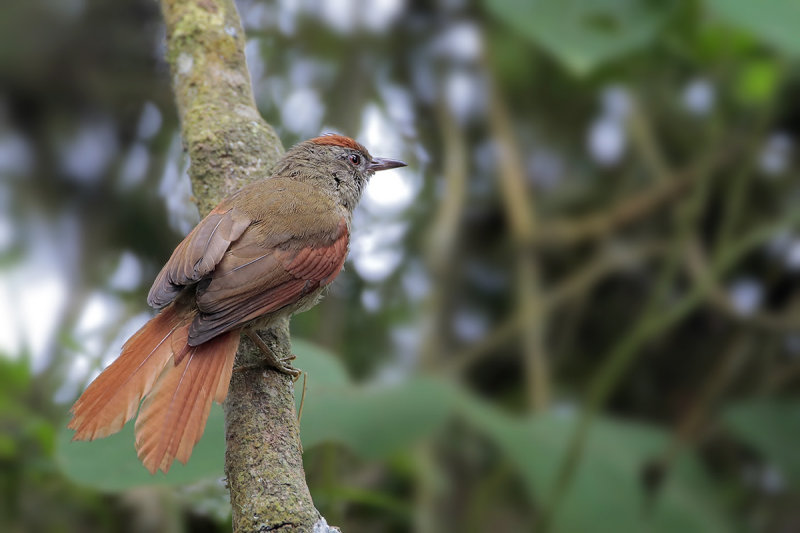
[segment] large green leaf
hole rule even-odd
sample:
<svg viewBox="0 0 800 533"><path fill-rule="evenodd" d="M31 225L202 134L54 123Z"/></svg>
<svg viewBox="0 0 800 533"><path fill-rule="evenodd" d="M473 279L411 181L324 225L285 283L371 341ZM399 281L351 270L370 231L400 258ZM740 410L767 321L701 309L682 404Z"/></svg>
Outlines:
<svg viewBox="0 0 800 533"><path fill-rule="evenodd" d="M417 378L399 384L386 386L332 388L328 387L309 390L301 421L301 437L304 447L308 448L322 442L331 441L342 443L361 456L372 458L384 457L389 454L405 448L422 437L430 434L438 427L449 413L452 402L448 388L433 380Z"/></svg>
<svg viewBox="0 0 800 533"><path fill-rule="evenodd" d="M307 387L325 386L330 387L341 387L349 385L349 378L346 370L336 356L315 344L302 340L293 340L292 345L292 352L298 357L294 362L305 374L304 378L308 380ZM296 386L296 397L299 402L302 386Z"/></svg>
<svg viewBox="0 0 800 533"><path fill-rule="evenodd" d="M452 395L450 389L433 380L417 378L394 384L359 386L350 382L345 370L334 356L323 350L307 343L294 343L295 352L303 351L303 356L298 355L298 365L306 372L307 390L300 427L303 446L307 449L324 442L337 442L346 446L359 455L371 458L383 457L406 447L411 443L435 430L450 411ZM295 393L298 406L301 398L302 387L296 386Z"/></svg>
<svg viewBox="0 0 800 533"><path fill-rule="evenodd" d="M642 424L601 417L593 424L577 474L556 518L554 530L560 532L591 531L595 533L659 532L706 533L731 531L729 525L715 503L709 483L699 465L690 458L682 458L673 465L662 489L650 507L641 483L643 466L661 454L669 444L669 437L664 431ZM541 503L546 499L576 423L575 416L542 415L527 419L514 418L463 394L458 404L463 416L488 434L516 467L534 499Z"/></svg>
<svg viewBox="0 0 800 533"><path fill-rule="evenodd" d="M675 5L674 0L653 1L639 0L484 0L485 7L500 20L554 55L563 65L576 74L586 74L600 65L624 54L645 46L653 40Z"/></svg>
<svg viewBox="0 0 800 533"><path fill-rule="evenodd" d="M800 3L796 0L708 0L708 4L712 11L728 23L754 34L760 40L784 52L795 55L800 54Z"/></svg>
<svg viewBox="0 0 800 533"><path fill-rule="evenodd" d="M729 429L745 442L761 453L763 457L777 468L787 481L796 486L800 486L800 399L791 399L762 398L739 402L727 408L723 414L723 420Z"/></svg>

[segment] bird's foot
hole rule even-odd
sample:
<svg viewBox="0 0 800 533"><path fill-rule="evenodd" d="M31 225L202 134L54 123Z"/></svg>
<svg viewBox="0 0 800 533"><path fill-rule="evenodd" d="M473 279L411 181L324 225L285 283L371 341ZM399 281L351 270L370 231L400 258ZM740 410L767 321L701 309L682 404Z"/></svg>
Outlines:
<svg viewBox="0 0 800 533"><path fill-rule="evenodd" d="M245 365L235 368L234 371L241 371L251 369L267 367L292 377L294 381L298 380L302 372L290 363L297 357L292 354L286 357L280 358L276 356L274 352L260 337L255 331L247 331L246 334L262 352L265 360L261 363L250 365Z"/></svg>

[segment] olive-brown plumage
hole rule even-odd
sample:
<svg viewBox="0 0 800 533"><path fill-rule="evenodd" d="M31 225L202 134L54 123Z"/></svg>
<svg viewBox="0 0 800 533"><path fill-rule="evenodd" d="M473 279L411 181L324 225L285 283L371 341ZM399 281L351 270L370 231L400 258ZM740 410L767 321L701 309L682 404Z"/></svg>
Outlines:
<svg viewBox="0 0 800 533"><path fill-rule="evenodd" d="M257 327L266 327L278 319L310 308L341 270L347 254L352 213L370 176L376 171L404 166L403 162L373 158L361 144L340 135L326 135L295 145L278 163L271 177L248 185L223 201L179 244L155 280L148 296L148 304L163 309L124 345L121 355L92 383L74 405L69 427L75 430L74 440L90 440L114 433L133 417L141 400L145 399L135 425L137 453L149 471L167 471L175 458L185 463L203 431L212 401L224 401L241 332Z"/></svg>

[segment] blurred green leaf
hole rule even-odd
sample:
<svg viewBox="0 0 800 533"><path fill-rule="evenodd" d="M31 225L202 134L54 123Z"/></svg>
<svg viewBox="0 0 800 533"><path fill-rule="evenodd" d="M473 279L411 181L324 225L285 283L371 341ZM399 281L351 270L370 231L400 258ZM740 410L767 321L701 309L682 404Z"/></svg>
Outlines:
<svg viewBox="0 0 800 533"><path fill-rule="evenodd" d="M759 105L769 102L773 97L777 89L779 80L779 70L778 66L774 61L762 60L747 62L740 71L736 81L735 89L737 98L744 104Z"/></svg>
<svg viewBox="0 0 800 533"><path fill-rule="evenodd" d="M645 2L637 0L484 0L484 6L496 17L551 53L567 68L575 74L584 75L601 65L624 54L645 46L653 40L675 5L675 1Z"/></svg>
<svg viewBox="0 0 800 533"><path fill-rule="evenodd" d="M670 533L675 531L705 533L730 531L730 526L714 503L710 485L698 464L690 458L681 459L673 465L663 486L652 502L648 500L642 482L642 470L649 461L659 456L669 444L669 437L665 432L644 424L617 421L606 417L596 420L593 424L578 472L557 516L554 531L563 532L585 531L619 533L648 531ZM487 434L517 467L532 496L540 502L548 494L576 423L575 416L542 415L527 419L516 419L468 396L462 395L458 405L465 418Z"/></svg>
<svg viewBox="0 0 800 533"><path fill-rule="evenodd" d="M346 445L359 455L370 458L379 458L409 446L413 442L433 432L450 412L451 401L448 390L435 381L421 378L416 378L400 384L366 388L355 387L333 388L318 388L308 393L301 423L301 437L305 448L327 441L335 441Z"/></svg>
<svg viewBox="0 0 800 533"><path fill-rule="evenodd" d="M345 369L336 357L328 351L308 341L294 339L292 343L292 351L297 357L294 364L306 374L297 384L295 392L296 398L299 402L302 391L302 379L309 379L308 387L320 385L335 387L345 386L349 384L349 378Z"/></svg>
<svg viewBox="0 0 800 533"><path fill-rule="evenodd" d="M17 402L19 396L30 386L31 374L28 362L25 358L20 358L15 360L6 354L0 352L0 401Z"/></svg>
<svg viewBox="0 0 800 533"><path fill-rule="evenodd" d="M298 357L295 364L306 372L308 383L301 423L301 438L304 448L308 449L320 443L334 441L345 445L361 456L372 458L385 457L435 430L450 411L452 396L447 388L432 380L417 378L398 384L361 387L350 383L345 371L335 356L309 343L293 341L293 350ZM298 407L302 393L302 386L295 386L295 394Z"/></svg>
<svg viewBox="0 0 800 533"><path fill-rule="evenodd" d="M213 404L204 434L196 446L188 463L184 465L176 461L166 475L159 472L153 476L146 470L137 457L134 445L133 423L129 422L119 433L106 438L88 442L71 442L73 431L64 428L59 432L56 450L56 458L64 474L77 484L88 486L107 491L120 491L143 485L176 485L192 483L208 478L221 478L223 474L224 450L224 419L221 406Z"/></svg>
<svg viewBox="0 0 800 533"><path fill-rule="evenodd" d="M0 460L8 460L13 459L18 452L17 451L18 448L16 439L11 435L0 434Z"/></svg>
<svg viewBox="0 0 800 533"><path fill-rule="evenodd" d="M697 33L697 41L695 42L696 52L708 62L720 62L731 57L744 58L757 51L759 44L754 35L741 29L720 22L718 23L709 23L702 26Z"/></svg>
<svg viewBox="0 0 800 533"><path fill-rule="evenodd" d="M732 432L763 455L764 458L778 468L787 481L800 487L800 455L798 451L800 444L800 399L790 399L762 398L739 402L727 408L723 414L723 420Z"/></svg>
<svg viewBox="0 0 800 533"><path fill-rule="evenodd" d="M761 2L750 0L708 0L708 5L714 13L730 24L750 32L766 43L786 53L800 55L800 3L795 0L770 0L766 2Z"/></svg>

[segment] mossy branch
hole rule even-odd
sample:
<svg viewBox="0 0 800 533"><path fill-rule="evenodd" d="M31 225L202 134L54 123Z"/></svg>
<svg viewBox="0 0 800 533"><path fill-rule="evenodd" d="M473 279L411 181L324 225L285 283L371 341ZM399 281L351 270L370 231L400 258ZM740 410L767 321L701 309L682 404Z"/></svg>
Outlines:
<svg viewBox="0 0 800 533"><path fill-rule="evenodd" d="M274 130L262 119L256 108L244 53L244 33L233 0L161 0L161 6L167 29L167 53L185 147L191 160L189 170L196 203L204 216L223 198L251 181L267 177L284 150ZM267 531L331 531L314 506L305 480L291 378L273 371L243 370L234 374L225 404L227 448L225 470L231 495L234 532ZM262 335L277 354L287 354L291 351L287 323ZM261 359L258 350L243 338L236 365L242 367Z"/></svg>

